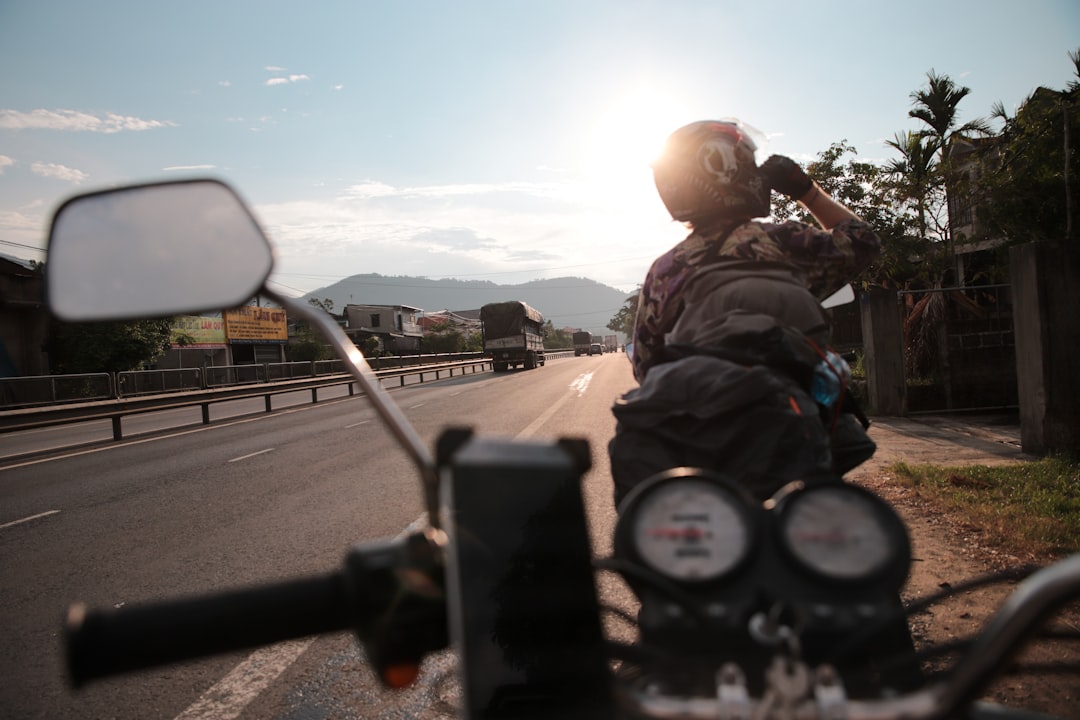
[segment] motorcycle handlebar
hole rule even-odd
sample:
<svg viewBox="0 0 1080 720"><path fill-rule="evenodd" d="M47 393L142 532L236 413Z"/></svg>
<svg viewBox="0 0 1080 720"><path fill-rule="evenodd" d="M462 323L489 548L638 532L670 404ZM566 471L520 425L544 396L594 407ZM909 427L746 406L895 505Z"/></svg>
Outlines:
<svg viewBox="0 0 1080 720"><path fill-rule="evenodd" d="M423 568L419 574L441 586L438 566L431 563L439 548L419 533L399 542L355 548L343 572L227 592L223 594L89 612L84 605L71 606L66 627L69 672L73 686L118 673L329 632L353 629L367 645L374 665L409 658L418 660L425 653L446 646L445 605L421 592L403 601L396 574L402 567ZM798 706L793 718L835 717L835 705L843 706L847 717L868 720L941 717L967 704L1042 618L1080 591L1080 554L1032 575L1016 590L987 627L976 648L961 659L948 681L905 696L873 701L829 699L828 692ZM667 698L660 694L623 693L622 703L644 717L716 718L718 699L727 706L734 702L742 711L763 712L759 702L736 686L711 699ZM400 613L391 632L374 631L370 618L383 618L390 604ZM1020 717L1007 712L993 717ZM825 681L822 686L827 692L833 685ZM428 586L414 581L420 591Z"/></svg>
<svg viewBox="0 0 1080 720"><path fill-rule="evenodd" d="M90 680L115 674L225 652L249 648L311 635L349 629L353 622L345 578L340 572L329 575L237 590L211 596L189 598L108 610L89 610L82 604L73 605L69 610L65 629L69 671L73 685L77 687Z"/></svg>

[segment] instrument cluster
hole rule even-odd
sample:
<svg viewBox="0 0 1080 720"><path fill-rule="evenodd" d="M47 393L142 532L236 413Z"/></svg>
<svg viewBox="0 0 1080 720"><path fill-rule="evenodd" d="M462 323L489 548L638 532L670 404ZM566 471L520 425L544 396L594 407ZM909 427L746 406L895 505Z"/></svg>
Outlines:
<svg viewBox="0 0 1080 720"><path fill-rule="evenodd" d="M622 574L644 603L651 598L668 605L696 603L694 610L724 620L741 623L743 615L763 607L781 606L796 612L804 624L833 625L876 613L892 602L907 576L910 562L910 546L905 525L893 509L873 493L835 477L818 482L792 482L764 503L755 503L734 479L698 468L678 468L656 475L633 490L620 506L615 538L615 556L628 571Z"/></svg>

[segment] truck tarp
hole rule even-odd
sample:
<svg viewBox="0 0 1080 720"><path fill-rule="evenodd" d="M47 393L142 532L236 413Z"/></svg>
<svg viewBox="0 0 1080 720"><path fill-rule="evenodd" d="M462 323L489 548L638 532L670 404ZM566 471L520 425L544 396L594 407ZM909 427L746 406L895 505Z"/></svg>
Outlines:
<svg viewBox="0 0 1080 720"><path fill-rule="evenodd" d="M526 318L542 325L544 321L541 313L524 302L518 301L486 304L481 308L480 319L483 324L485 338L495 338L519 335L523 332L522 322Z"/></svg>

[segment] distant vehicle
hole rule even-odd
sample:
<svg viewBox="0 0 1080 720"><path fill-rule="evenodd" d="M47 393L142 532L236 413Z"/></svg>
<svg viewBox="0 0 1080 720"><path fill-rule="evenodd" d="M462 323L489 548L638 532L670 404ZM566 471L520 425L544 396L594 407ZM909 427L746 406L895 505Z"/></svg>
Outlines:
<svg viewBox="0 0 1080 720"><path fill-rule="evenodd" d="M604 348L606 352L613 353L617 351L618 347L618 341L616 335L606 335L604 338Z"/></svg>
<svg viewBox="0 0 1080 720"><path fill-rule="evenodd" d="M590 349L590 345L592 341L592 337L590 333L586 331L576 331L572 336L575 354L575 357L591 354Z"/></svg>
<svg viewBox="0 0 1080 720"><path fill-rule="evenodd" d="M494 371L502 372L512 367L523 366L525 370L545 365L542 331L544 319L540 312L520 300L486 304L480 310L480 315L484 352L491 357Z"/></svg>
<svg viewBox="0 0 1080 720"><path fill-rule="evenodd" d="M600 343L592 343L590 347L589 355L602 355L604 351L604 346Z"/></svg>

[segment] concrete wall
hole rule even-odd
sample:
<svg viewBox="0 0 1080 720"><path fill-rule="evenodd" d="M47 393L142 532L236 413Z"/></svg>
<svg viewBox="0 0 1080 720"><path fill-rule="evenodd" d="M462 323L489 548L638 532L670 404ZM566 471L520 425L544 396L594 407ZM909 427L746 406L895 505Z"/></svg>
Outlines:
<svg viewBox="0 0 1080 720"><path fill-rule="evenodd" d="M8 375L13 370L16 376L33 376L49 374L47 357L43 349L48 330L48 315L44 305L43 280L41 274L16 263L0 258L0 340L3 344L6 355L14 367L6 369Z"/></svg>
<svg viewBox="0 0 1080 720"><path fill-rule="evenodd" d="M866 412L870 414L885 416L902 416L906 414L906 380L904 368L903 332L897 305L897 292L889 290L876 289L860 295L859 300L861 313L865 368L867 379Z"/></svg>
<svg viewBox="0 0 1080 720"><path fill-rule="evenodd" d="M1076 253L1070 253L1066 243L1032 243L1011 248L1010 267L1013 291L1022 449L1027 453L1042 455L1056 453L1080 455L1080 296Z"/></svg>

